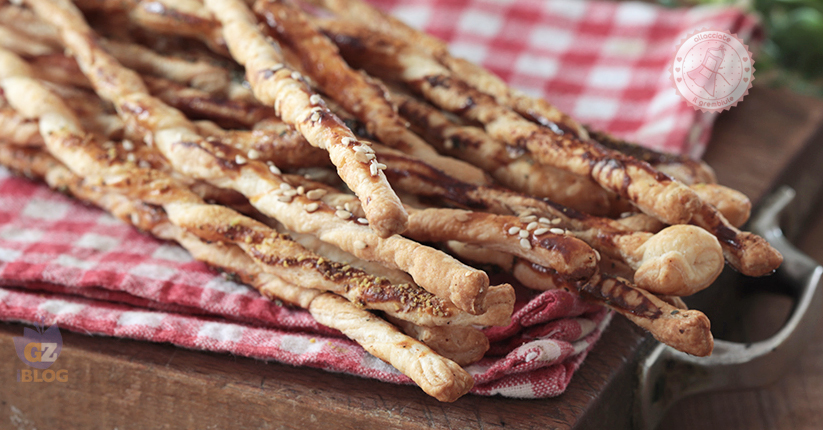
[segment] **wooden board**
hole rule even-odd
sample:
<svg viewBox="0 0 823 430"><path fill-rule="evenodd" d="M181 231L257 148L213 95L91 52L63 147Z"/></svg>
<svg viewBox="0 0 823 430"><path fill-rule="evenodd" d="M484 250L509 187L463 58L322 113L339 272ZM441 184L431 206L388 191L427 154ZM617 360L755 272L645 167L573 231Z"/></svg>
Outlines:
<svg viewBox="0 0 823 430"><path fill-rule="evenodd" d="M64 349L53 368L68 370L68 382L24 383L16 381L17 370L25 367L16 356L11 337L22 335L22 324L0 323L0 423L14 423L19 428L291 428L359 429L500 428L537 429L626 428L631 425L630 410L634 393L636 362L654 341L624 319L617 317L575 376L567 392L556 399L520 400L468 395L452 404L441 404L412 386L397 386L316 369L300 368L219 354L185 350L172 346L64 332ZM823 126L823 103L777 91L756 89L737 107L721 117L707 159L717 170L721 180L758 198L779 180L788 163L805 151Z"/></svg>

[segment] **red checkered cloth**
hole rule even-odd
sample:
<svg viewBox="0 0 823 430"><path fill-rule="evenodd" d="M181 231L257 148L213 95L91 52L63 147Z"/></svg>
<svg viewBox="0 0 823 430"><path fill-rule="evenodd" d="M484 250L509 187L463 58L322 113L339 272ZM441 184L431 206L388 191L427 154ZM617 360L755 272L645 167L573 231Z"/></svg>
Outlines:
<svg viewBox="0 0 823 430"><path fill-rule="evenodd" d="M57 323L62 329L157 342L344 372L394 383L411 383L407 378L337 332L317 324L306 311L268 301L252 289L229 280L193 259L178 246L150 238L104 213L0 170L0 320ZM414 25L451 42L455 53L485 65L519 89L545 97L584 123L654 147L681 153L699 154L705 146L713 116L698 114L678 98L669 82L667 67L678 41L689 31L705 27L728 29L746 38L756 29L754 21L735 9L713 8L667 10L644 4L556 0L504 2L379 0L374 2ZM564 291L524 294L518 301L511 326L486 329L492 348L482 361L466 368L476 379L475 394L529 398L559 396L612 316L601 307L588 304Z"/></svg>

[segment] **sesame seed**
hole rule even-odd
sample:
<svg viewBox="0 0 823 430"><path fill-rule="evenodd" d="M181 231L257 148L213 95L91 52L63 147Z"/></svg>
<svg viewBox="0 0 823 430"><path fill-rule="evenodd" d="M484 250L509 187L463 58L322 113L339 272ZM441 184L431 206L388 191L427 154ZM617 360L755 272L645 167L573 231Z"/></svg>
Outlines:
<svg viewBox="0 0 823 430"><path fill-rule="evenodd" d="M354 247L357 249L361 250L366 248L367 246L367 245L364 241L360 240L356 240L354 243Z"/></svg>
<svg viewBox="0 0 823 430"><path fill-rule="evenodd" d="M621 213L619 217L621 218L625 218L633 215L633 213L628 211L626 212Z"/></svg>
<svg viewBox="0 0 823 430"><path fill-rule="evenodd" d="M469 220L469 216L467 214L463 213L458 213L455 217L456 220L460 222L466 222Z"/></svg>
<svg viewBox="0 0 823 430"><path fill-rule="evenodd" d="M378 174L379 172L375 163L371 163L369 166L371 176L378 176Z"/></svg>
<svg viewBox="0 0 823 430"><path fill-rule="evenodd" d="M309 100L311 104L318 104L320 103L322 99L321 98L318 94L313 94L310 98Z"/></svg>
<svg viewBox="0 0 823 430"><path fill-rule="evenodd" d="M536 230L535 229L534 234L535 236L539 236L549 232L549 229L547 228L540 228Z"/></svg>
<svg viewBox="0 0 823 430"><path fill-rule="evenodd" d="M130 215L131 223L135 225L137 225L139 222L140 221L139 216L137 213L131 213Z"/></svg>
<svg viewBox="0 0 823 430"><path fill-rule="evenodd" d="M376 159L376 155L372 153L365 153L365 155L366 159L370 161Z"/></svg>
<svg viewBox="0 0 823 430"><path fill-rule="evenodd" d="M126 158L128 162L135 162L136 158L134 154L133 153L129 153Z"/></svg>
<svg viewBox="0 0 823 430"><path fill-rule="evenodd" d="M247 154L247 157L251 160L255 160L259 159L260 155L259 151L258 151L255 149L250 149Z"/></svg>
<svg viewBox="0 0 823 430"><path fill-rule="evenodd" d="M379 162L376 162L375 164L377 168L381 170L385 170L387 167L388 166L384 164Z"/></svg>
<svg viewBox="0 0 823 430"><path fill-rule="evenodd" d="M347 219L351 218L352 214L350 212L343 210L337 210L335 213L336 216L342 219Z"/></svg>
<svg viewBox="0 0 823 430"><path fill-rule="evenodd" d="M594 249L594 252L596 256L597 261L600 261L601 260L601 256L598 250Z"/></svg>
<svg viewBox="0 0 823 430"><path fill-rule="evenodd" d="M365 152L355 152L355 159L359 162L364 163L368 163L370 160Z"/></svg>
<svg viewBox="0 0 823 430"><path fill-rule="evenodd" d="M293 197L297 195L298 193L297 191L292 189L293 190L287 190L283 191L282 195L290 197Z"/></svg>
<svg viewBox="0 0 823 430"><path fill-rule="evenodd" d="M508 231L509 234L512 235L518 234L521 230L521 228L516 226L509 228Z"/></svg>
<svg viewBox="0 0 823 430"><path fill-rule="evenodd" d="M321 116L319 112L315 111L316 112L313 112L310 118L311 122L315 122L319 121Z"/></svg>
<svg viewBox="0 0 823 430"><path fill-rule="evenodd" d="M290 202L291 202L292 198L293 197L282 195L278 197L278 201L287 203Z"/></svg>
<svg viewBox="0 0 823 430"><path fill-rule="evenodd" d="M305 190L304 186L300 185L302 186L298 186L297 190L297 194L301 195L305 194Z"/></svg>
<svg viewBox="0 0 823 430"><path fill-rule="evenodd" d="M530 231L534 230L538 227L538 223L536 222L530 222L526 228L526 229Z"/></svg>
<svg viewBox="0 0 823 430"><path fill-rule="evenodd" d="M520 218L522 222L527 223L529 223L537 220L537 217L533 215L528 215Z"/></svg>
<svg viewBox="0 0 823 430"><path fill-rule="evenodd" d="M356 209L356 203L354 202L346 202L344 205L345 210L352 212Z"/></svg>
<svg viewBox="0 0 823 430"><path fill-rule="evenodd" d="M306 197L312 200L317 200L321 198L326 194L326 190L322 189L315 189L311 190L306 193Z"/></svg>
<svg viewBox="0 0 823 430"><path fill-rule="evenodd" d="M284 68L285 66L285 65L281 63L278 63L273 66L272 66L271 70L274 72L275 72L279 70Z"/></svg>
<svg viewBox="0 0 823 430"><path fill-rule="evenodd" d="M551 221L551 224L556 225L561 223L563 221L559 218L556 218Z"/></svg>
<svg viewBox="0 0 823 430"><path fill-rule="evenodd" d="M539 223L544 224L550 224L551 222L552 221L545 217L540 217L538 221Z"/></svg>
<svg viewBox="0 0 823 430"><path fill-rule="evenodd" d="M368 224L368 219L364 218L360 217L362 218L358 218L357 221L358 222L362 224Z"/></svg>
<svg viewBox="0 0 823 430"><path fill-rule="evenodd" d="M364 153L368 151L367 150L368 147L360 145L358 146L354 146L352 149L356 152L360 153ZM349 138L345 138L343 139L347 139Z"/></svg>
<svg viewBox="0 0 823 430"><path fill-rule="evenodd" d="M241 165L246 163L247 161L247 159L241 155L237 154L239 155L236 155L235 160L236 164Z"/></svg>
<svg viewBox="0 0 823 430"><path fill-rule="evenodd" d="M281 173L280 169L276 166L272 164L270 164L269 167L269 171L274 174L281 174Z"/></svg>
<svg viewBox="0 0 823 430"><path fill-rule="evenodd" d="M298 80L302 78L302 76L299 72L295 71L294 70L291 74L291 78L295 80Z"/></svg>
<svg viewBox="0 0 823 430"><path fill-rule="evenodd" d="M323 109L321 107L317 106L311 108L311 112L321 112Z"/></svg>
<svg viewBox="0 0 823 430"><path fill-rule="evenodd" d="M528 239L522 238L520 241L520 246L525 249L531 249L531 245Z"/></svg>
<svg viewBox="0 0 823 430"><path fill-rule="evenodd" d="M124 150L129 151L133 151L135 147L132 141L125 139L122 142L122 146Z"/></svg>
<svg viewBox="0 0 823 430"><path fill-rule="evenodd" d="M279 187L282 190L288 190L292 188L288 183L281 183Z"/></svg>
<svg viewBox="0 0 823 430"><path fill-rule="evenodd" d="M344 137L341 139L341 143L344 145L348 145L353 142L355 141L355 139L348 137Z"/></svg>
<svg viewBox="0 0 823 430"><path fill-rule="evenodd" d="M319 209L319 203L315 202L313 202L306 205L305 210L310 213L311 213Z"/></svg>
<svg viewBox="0 0 823 430"><path fill-rule="evenodd" d="M553 228L549 229L549 231L554 234L564 234L565 231L563 229L559 228Z"/></svg>
<svg viewBox="0 0 823 430"><path fill-rule="evenodd" d="M529 231L525 230L520 230L519 233L519 235L521 238L525 238L529 236Z"/></svg>

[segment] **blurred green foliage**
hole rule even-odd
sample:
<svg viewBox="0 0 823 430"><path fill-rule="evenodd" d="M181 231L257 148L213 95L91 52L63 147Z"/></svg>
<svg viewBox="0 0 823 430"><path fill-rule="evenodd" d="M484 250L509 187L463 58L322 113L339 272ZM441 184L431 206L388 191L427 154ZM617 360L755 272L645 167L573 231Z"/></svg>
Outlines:
<svg viewBox="0 0 823 430"><path fill-rule="evenodd" d="M734 4L760 16L765 30L766 38L756 58L757 77L774 86L785 86L802 93L811 94L823 97L823 0L693 0L684 2L676 0L657 0L667 6L681 6L685 4Z"/></svg>

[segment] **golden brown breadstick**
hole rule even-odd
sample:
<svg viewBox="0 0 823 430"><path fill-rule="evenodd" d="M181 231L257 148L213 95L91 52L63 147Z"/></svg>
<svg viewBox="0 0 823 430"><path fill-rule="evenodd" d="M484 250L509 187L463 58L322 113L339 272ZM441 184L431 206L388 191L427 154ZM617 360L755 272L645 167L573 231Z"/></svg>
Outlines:
<svg viewBox="0 0 823 430"><path fill-rule="evenodd" d="M449 70L408 44L386 38L375 32L346 22L323 20L323 28L339 46L343 55L350 63L376 74L404 82L415 91L440 108L484 125L489 135L517 148L527 149L538 162L590 177L604 188L630 201L644 212L654 216L669 224L687 223L700 204L698 196L686 186L655 170L646 163L601 146L566 134L559 134L526 120L510 109L497 103L494 98L473 88L457 77Z"/></svg>
<svg viewBox="0 0 823 430"><path fill-rule="evenodd" d="M381 169L383 165L376 160L358 160L354 147L361 146L352 132L335 116L328 110L320 97L314 94L299 74L291 71L283 65L281 56L256 27L256 21L246 6L239 0L208 0L205 5L211 10L218 12L215 16L223 23L223 33L233 57L246 67L247 78L252 85L256 97L267 104L274 105L275 110L285 122L295 127L314 146L327 150L341 177L360 198L371 227L383 237L404 231L407 221L407 214L386 180Z"/></svg>
<svg viewBox="0 0 823 430"><path fill-rule="evenodd" d="M721 185L706 183L697 183L690 187L700 196L701 200L717 209L730 224L738 228L745 224L749 217L751 209L751 201L743 193Z"/></svg>
<svg viewBox="0 0 823 430"><path fill-rule="evenodd" d="M457 124L441 112L427 103L398 92L393 92L391 97L403 118L409 121L413 129L441 152L467 161L487 171L502 184L514 190L540 197L547 197L559 203L593 215L605 216L613 210L609 193L589 178L573 174L551 166L545 166L534 162L528 154L492 138L482 129L474 126Z"/></svg>
<svg viewBox="0 0 823 430"><path fill-rule="evenodd" d="M282 42L284 49L292 49L302 61L302 67L323 92L333 98L347 110L362 121L369 133L375 136L384 144L420 158L440 170L449 171L470 183L485 184L489 182L486 176L481 170L461 161L440 155L424 141L408 129L397 113L394 107L387 99L385 88L362 73L352 70L340 56L336 47L308 20L302 12L286 0L262 0L255 3L254 10L267 22L273 36Z"/></svg>
<svg viewBox="0 0 823 430"><path fill-rule="evenodd" d="M483 68L463 59L452 57L443 41L412 28L400 21L359 0L314 0L313 3L320 4L346 20L363 25L397 39L410 42L437 60L476 89L495 97L497 102L512 109L526 118L558 131L586 138L586 130L565 114L544 100L530 97L519 91L512 89L498 77Z"/></svg>
<svg viewBox="0 0 823 430"><path fill-rule="evenodd" d="M0 141L2 141L21 146L43 146L43 141L39 131L37 121L31 120L23 117L9 107L0 107Z"/></svg>
<svg viewBox="0 0 823 430"><path fill-rule="evenodd" d="M463 326L453 326L425 327L387 316L386 320L397 326L409 336L427 345L440 355L453 361L461 366L466 366L476 362L481 359L489 348L489 341L485 334L476 328Z"/></svg>
<svg viewBox="0 0 823 430"><path fill-rule="evenodd" d="M428 394L443 402L452 402L470 390L473 385L473 378L456 363L442 357L423 344L400 333L396 328L366 311L355 308L343 299L331 294L324 294L314 299L309 307L310 314L321 324L333 326L361 345L371 354L387 362L409 377Z"/></svg>

